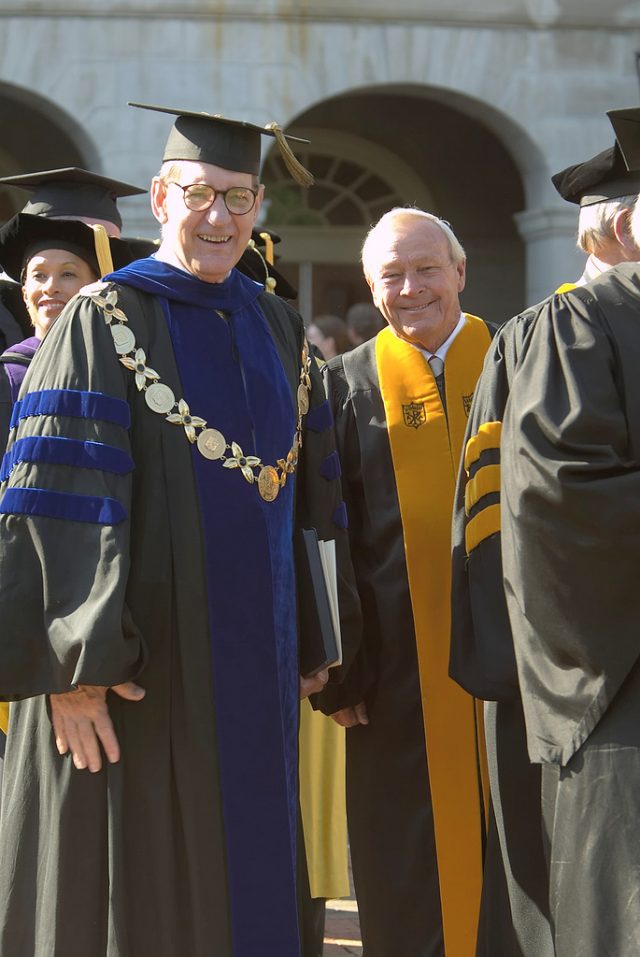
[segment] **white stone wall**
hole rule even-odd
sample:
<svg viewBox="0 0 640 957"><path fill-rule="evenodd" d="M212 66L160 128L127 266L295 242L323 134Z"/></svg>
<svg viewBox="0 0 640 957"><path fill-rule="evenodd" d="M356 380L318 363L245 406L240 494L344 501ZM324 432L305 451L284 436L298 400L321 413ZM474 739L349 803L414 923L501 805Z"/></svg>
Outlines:
<svg viewBox="0 0 640 957"><path fill-rule="evenodd" d="M640 4L614 0L598 4L581 0L483 0L475 4L458 0L424 0L396 3L390 20L387 0L360 2L261 0L258 12L254 0L208 3L147 0L112 5L108 15L97 2L66 0L59 8L64 15L50 16L50 2L31 0L27 11L5 2L0 9L0 84L13 85L51 103L86 131L101 167L109 175L145 184L156 169L171 120L125 107L127 99L224 113L263 123L275 118L286 125L315 103L364 87L421 89L490 126L512 154L524 179L528 213L519 226L530 242L528 301L535 301L555 282L576 274L580 264L573 249L574 215L562 205L549 183L550 173L607 147L613 140L604 110L638 102L638 86L635 59L640 21ZM151 222L143 202L129 205L128 232L149 232ZM554 218L548 241L540 225L545 216Z"/></svg>

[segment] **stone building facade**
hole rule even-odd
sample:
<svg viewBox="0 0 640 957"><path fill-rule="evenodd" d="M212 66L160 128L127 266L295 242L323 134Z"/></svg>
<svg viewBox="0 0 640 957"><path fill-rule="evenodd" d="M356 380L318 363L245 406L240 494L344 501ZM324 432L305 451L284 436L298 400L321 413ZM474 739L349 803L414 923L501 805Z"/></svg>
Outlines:
<svg viewBox="0 0 640 957"><path fill-rule="evenodd" d="M640 3L622 0L422 0L198 0L58 0L53 14L51 0L0 0L0 174L5 175L75 164L144 186L154 174L171 121L167 116L127 108L128 100L223 113L262 124L276 119L291 132L311 139L300 155L316 174L316 186L307 193L289 184L273 151L264 158L263 179L267 185L266 222L282 236L283 269L300 289L299 306L308 319L313 312L343 312L352 302L368 297L358 266L359 249L366 227L393 204L415 203L449 220L469 253L469 273L464 308L499 322L580 273L582 258L575 248L576 209L561 202L550 184L550 174L611 144L614 138L604 111L638 103L637 51L640 47ZM127 234L154 235L156 228L145 197L122 202ZM0 219L19 208L21 196L0 190Z"/></svg>

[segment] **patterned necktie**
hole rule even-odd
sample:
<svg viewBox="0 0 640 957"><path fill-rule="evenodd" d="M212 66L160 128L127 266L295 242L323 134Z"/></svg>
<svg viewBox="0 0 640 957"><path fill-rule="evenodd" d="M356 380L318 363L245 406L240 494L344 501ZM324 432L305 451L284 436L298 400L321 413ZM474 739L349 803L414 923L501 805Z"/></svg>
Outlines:
<svg viewBox="0 0 640 957"><path fill-rule="evenodd" d="M434 376L439 393L441 401L446 414L445 388L444 383L444 362L438 355L432 355L428 360Z"/></svg>

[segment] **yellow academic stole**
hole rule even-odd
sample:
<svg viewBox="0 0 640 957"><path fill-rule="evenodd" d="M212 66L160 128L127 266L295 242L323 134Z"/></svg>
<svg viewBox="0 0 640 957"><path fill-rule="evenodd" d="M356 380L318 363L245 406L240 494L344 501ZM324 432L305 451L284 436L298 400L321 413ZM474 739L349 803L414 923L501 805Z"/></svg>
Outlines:
<svg viewBox="0 0 640 957"><path fill-rule="evenodd" d="M481 319L466 314L466 322L446 353L445 384L447 416L443 409L434 376L423 353L394 334L388 327L376 339L376 360L387 425L403 529L406 561L416 638L440 888L445 951L448 957L474 957L482 883L482 856L483 838L482 789L478 769L485 756L478 740L478 711L474 699L449 678L451 563L451 522L456 479L473 392L490 342L490 333Z"/></svg>

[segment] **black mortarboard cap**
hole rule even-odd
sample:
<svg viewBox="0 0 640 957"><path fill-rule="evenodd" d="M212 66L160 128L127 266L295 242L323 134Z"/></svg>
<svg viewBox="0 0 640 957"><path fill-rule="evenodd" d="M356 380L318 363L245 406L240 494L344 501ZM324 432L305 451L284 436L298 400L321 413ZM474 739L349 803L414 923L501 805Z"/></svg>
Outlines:
<svg viewBox="0 0 640 957"><path fill-rule="evenodd" d="M285 299L297 299L298 292L275 267L273 261L273 246L281 241L278 235L267 229L258 227L253 229L251 241L245 250L236 268L245 275L264 286L267 291L275 293Z"/></svg>
<svg viewBox="0 0 640 957"><path fill-rule="evenodd" d="M568 202L586 206L640 192L640 170L629 171L617 142L613 147L603 151L587 161L569 167L552 176L552 182L560 196Z"/></svg>
<svg viewBox="0 0 640 957"><path fill-rule="evenodd" d="M286 135L275 122L263 127L247 122L228 118L221 115L175 109L153 105L129 102L128 106L169 114L177 117L168 138L163 157L163 162L187 160L211 164L229 170L257 175L260 171L261 139L263 135L275 137L284 162L293 178L301 185L310 186L314 178L298 161L288 145L288 141L308 143L307 139Z"/></svg>
<svg viewBox="0 0 640 957"><path fill-rule="evenodd" d="M607 111L607 115L613 127L616 138L628 170L633 171L640 170L640 108L625 108Z"/></svg>
<svg viewBox="0 0 640 957"><path fill-rule="evenodd" d="M23 213L53 218L58 217L82 217L109 222L121 228L122 220L116 204L119 198L143 194L146 190L133 185L108 178L80 168L68 167L0 178L0 185L9 185L33 192L32 196L22 210Z"/></svg>
<svg viewBox="0 0 640 957"><path fill-rule="evenodd" d="M32 256L45 249L65 249L87 261L99 276L104 270L98 265L97 236L95 229L77 220L56 220L32 214L19 213L0 228L0 263L8 276L17 281L21 281L21 275L24 264ZM113 238L109 238L108 242L113 268L120 268L130 262L133 257L130 247L125 241ZM103 229L101 235L106 240Z"/></svg>

